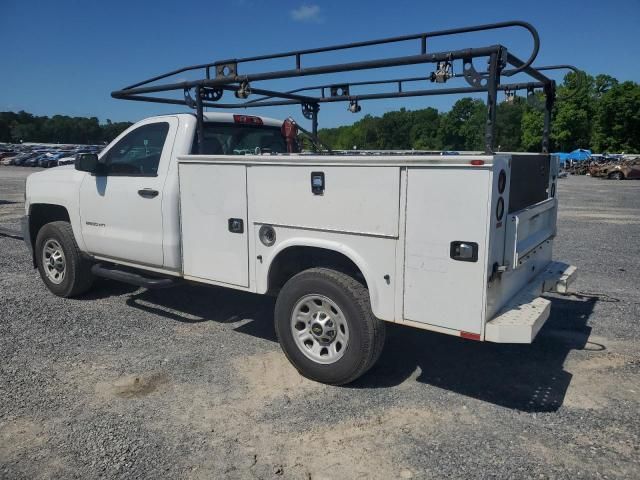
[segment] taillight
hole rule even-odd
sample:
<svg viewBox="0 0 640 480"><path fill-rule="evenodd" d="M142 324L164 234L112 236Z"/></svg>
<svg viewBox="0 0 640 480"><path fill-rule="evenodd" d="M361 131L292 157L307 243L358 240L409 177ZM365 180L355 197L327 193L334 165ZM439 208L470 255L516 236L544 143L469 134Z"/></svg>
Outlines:
<svg viewBox="0 0 640 480"><path fill-rule="evenodd" d="M498 193L501 194L504 192L506 185L506 173L504 169L500 171L498 179Z"/></svg>
<svg viewBox="0 0 640 480"><path fill-rule="evenodd" d="M498 176L497 187L499 196L497 200L496 208L495 212L497 223L495 228L500 228L502 225L502 219L504 214L505 208L505 202L502 196L506 188L506 184L507 178L505 170L501 169Z"/></svg>
<svg viewBox="0 0 640 480"><path fill-rule="evenodd" d="M237 123L255 125L263 125L263 122L261 118L256 116L240 115L233 114L234 122Z"/></svg>
<svg viewBox="0 0 640 480"><path fill-rule="evenodd" d="M504 213L504 201L503 197L499 197L497 202L496 209L496 218L499 222L502 218Z"/></svg>

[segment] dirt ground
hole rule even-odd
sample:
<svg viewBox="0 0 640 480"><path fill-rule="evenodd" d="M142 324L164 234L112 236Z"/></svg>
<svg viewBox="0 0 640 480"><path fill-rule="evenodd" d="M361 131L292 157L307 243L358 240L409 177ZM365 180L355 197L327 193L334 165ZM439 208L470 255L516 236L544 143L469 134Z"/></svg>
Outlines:
<svg viewBox="0 0 640 480"><path fill-rule="evenodd" d="M387 345L378 364L355 384L345 387L330 387L305 380L289 365L274 338L272 298L215 288L185 286L163 291L150 291L103 280L84 298L65 301L50 294L40 280L21 241L0 235L0 478L120 478L259 479L624 478L640 478L640 182L570 177L559 182L560 214L555 257L579 266L578 295L553 298L552 315L532 345L495 345L389 325ZM15 228L22 208L24 179L33 169L0 166L0 227Z"/></svg>

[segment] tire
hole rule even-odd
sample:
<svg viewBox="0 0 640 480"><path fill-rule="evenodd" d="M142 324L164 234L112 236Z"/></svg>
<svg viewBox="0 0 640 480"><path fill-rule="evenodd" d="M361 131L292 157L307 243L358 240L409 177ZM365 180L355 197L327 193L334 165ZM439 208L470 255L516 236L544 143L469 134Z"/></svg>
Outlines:
<svg viewBox="0 0 640 480"><path fill-rule="evenodd" d="M277 298L275 309L275 330L282 349L289 360L303 376L318 382L334 385L348 384L361 376L373 366L381 354L385 338L385 323L374 316L371 310L368 289L350 275L327 268L312 268L295 275L284 285Z"/></svg>
<svg viewBox="0 0 640 480"><path fill-rule="evenodd" d="M610 179L619 180L624 180L624 175L622 172L618 171L617 171L610 174L609 173L609 177Z"/></svg>
<svg viewBox="0 0 640 480"><path fill-rule="evenodd" d="M91 274L91 263L82 256L74 237L71 226L68 222L56 221L44 225L38 232L35 245L35 254L37 267L42 279L50 291L58 296L67 298L80 295L89 290L95 277Z"/></svg>

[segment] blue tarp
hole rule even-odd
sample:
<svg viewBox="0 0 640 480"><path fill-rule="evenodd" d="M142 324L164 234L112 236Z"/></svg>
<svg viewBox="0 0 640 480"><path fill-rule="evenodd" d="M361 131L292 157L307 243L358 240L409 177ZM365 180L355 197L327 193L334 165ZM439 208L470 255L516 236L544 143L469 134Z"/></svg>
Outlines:
<svg viewBox="0 0 640 480"><path fill-rule="evenodd" d="M591 159L592 151L585 149L577 149L569 153L557 152L553 155L557 155L561 164L564 164L568 160L579 161L583 161Z"/></svg>

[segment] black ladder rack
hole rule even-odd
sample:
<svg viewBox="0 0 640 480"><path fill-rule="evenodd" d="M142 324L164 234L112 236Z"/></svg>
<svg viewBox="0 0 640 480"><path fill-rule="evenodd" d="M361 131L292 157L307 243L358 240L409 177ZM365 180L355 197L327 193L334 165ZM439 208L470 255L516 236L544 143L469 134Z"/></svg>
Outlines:
<svg viewBox="0 0 640 480"><path fill-rule="evenodd" d="M348 102L352 111L359 111L358 101L409 97L487 92L487 116L485 126L485 153L493 153L494 146L497 91L514 92L525 89L529 95L541 90L545 96L542 152L548 154L551 117L556 91L555 81L540 72L561 69L579 70L570 65L534 67L533 63L538 53L540 44L538 32L531 24L521 21L502 22L359 42L236 59L225 60L180 68L136 83L111 93L113 98L188 106L196 110L199 149L203 137L204 107L214 107L224 109L251 108L301 104L303 116L312 121L312 135L317 138L320 103ZM532 36L533 46L528 59L524 61L509 52L505 46L500 44L440 52L427 52L427 39L482 31L503 29L512 27L525 29ZM273 80L298 77L310 77L334 73L397 67L419 64L436 64L436 69L427 77L413 77L366 81L323 84L286 91L263 88L263 84ZM405 42L418 41L418 52L409 55L304 67L303 61L316 54ZM242 74L240 66L254 62L263 64L276 59L292 59L294 68ZM441 84L458 79L466 81L467 86L448 88L406 89L407 84L422 82ZM394 86L393 90L376 93L351 94L353 87L364 87L373 85ZM203 77L197 80L167 83L161 81L182 73L199 71ZM517 73L527 74L531 81L515 83L501 83L501 77L510 77ZM236 100L232 102L219 102L226 92L233 92ZM486 60L486 69L477 70L473 61L478 58ZM182 99L153 95L181 91ZM460 73L454 73L455 62L463 64ZM260 97L247 100L252 94Z"/></svg>

